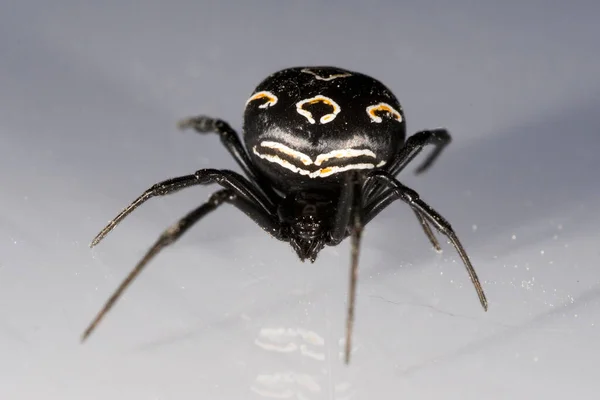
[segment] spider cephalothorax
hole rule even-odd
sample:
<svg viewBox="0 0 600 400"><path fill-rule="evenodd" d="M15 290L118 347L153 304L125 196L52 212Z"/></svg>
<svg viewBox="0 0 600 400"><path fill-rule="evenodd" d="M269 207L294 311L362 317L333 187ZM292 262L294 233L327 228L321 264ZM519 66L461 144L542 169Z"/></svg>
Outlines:
<svg viewBox="0 0 600 400"><path fill-rule="evenodd" d="M224 145L240 166L244 174L227 170L201 169L193 174L170 179L154 185L126 208L101 231L92 242L93 247L126 216L151 197L166 195L193 185L219 184L222 189L214 193L207 202L192 211L165 231L110 298L82 336L86 339L129 284L161 249L174 242L197 221L224 203L233 205L252 219L265 231L279 240L289 242L301 260L315 261L317 255L326 245L335 246L349 236L352 240L351 268L346 341L346 363L350 356L360 237L364 226L392 202L401 200L412 208L425 233L435 248L441 249L431 227L447 237L457 250L475 287L482 306L487 310L487 301L469 258L449 223L419 197L416 192L400 183L395 177L428 145L434 145L434 150L416 172L422 172L429 168L451 139L446 129L423 130L406 139L404 114L399 102L389 89L380 82L366 75L333 67L298 67L279 71L265 79L246 101L244 120L245 148L234 130L223 120L200 116L180 121L179 128L192 128L201 133L213 132L219 134Z"/></svg>
<svg viewBox="0 0 600 400"><path fill-rule="evenodd" d="M335 206L330 197L327 193L305 192L296 192L290 193L278 207L278 214L281 225L287 229L288 240L302 261L309 260L314 263L319 251L323 249L329 238L331 226L334 226Z"/></svg>

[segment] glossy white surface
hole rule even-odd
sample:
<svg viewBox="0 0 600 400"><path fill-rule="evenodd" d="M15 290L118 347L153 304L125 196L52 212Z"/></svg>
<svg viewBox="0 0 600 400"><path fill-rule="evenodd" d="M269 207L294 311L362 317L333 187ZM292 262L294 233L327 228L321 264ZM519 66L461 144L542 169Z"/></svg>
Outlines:
<svg viewBox="0 0 600 400"><path fill-rule="evenodd" d="M598 2L580 1L555 7L543 1L459 2L292 2L105 1L3 2L0 16L0 399L378 399L541 399L594 398L600 389L597 364L600 357L600 183L600 79ZM396 93L405 108L410 132L443 125L452 130L454 141L430 173L416 179L408 170L401 178L450 220L470 254L490 300L490 311L484 314L457 255L448 244L441 256L432 251L408 207L395 203L366 229L362 245L354 361L346 368L341 359L349 254L348 242L322 252L315 265L300 263L289 246L269 238L239 212L226 206L202 222L152 262L85 345L79 343L80 334L102 304L164 228L208 197L213 188L196 188L151 201L133 214L92 251L87 244L112 216L154 182L209 166L238 169L216 138L176 131L177 119L199 113L220 116L239 129L245 100L263 77L284 66L329 64L363 72L380 79Z"/></svg>

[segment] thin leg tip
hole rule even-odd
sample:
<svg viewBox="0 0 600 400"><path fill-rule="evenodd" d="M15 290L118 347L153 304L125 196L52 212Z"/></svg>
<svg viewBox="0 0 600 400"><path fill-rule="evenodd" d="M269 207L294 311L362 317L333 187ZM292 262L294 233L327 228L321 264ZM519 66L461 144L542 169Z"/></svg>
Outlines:
<svg viewBox="0 0 600 400"><path fill-rule="evenodd" d="M484 293L482 292L480 295L480 302L485 312L489 311L488 310L488 303L487 298L486 298Z"/></svg>
<svg viewBox="0 0 600 400"><path fill-rule="evenodd" d="M92 248L96 246L102 239L102 237L98 236L97 236L90 242L89 247Z"/></svg>
<svg viewBox="0 0 600 400"><path fill-rule="evenodd" d="M414 174L416 175L420 175L426 172L431 166L435 158L435 156L433 159L431 158L428 159L423 162L420 166L415 169Z"/></svg>
<svg viewBox="0 0 600 400"><path fill-rule="evenodd" d="M179 130L184 130L190 128L192 125L193 119L191 118L187 118L179 121L178 121L176 125Z"/></svg>
<svg viewBox="0 0 600 400"><path fill-rule="evenodd" d="M196 116L194 117L186 118L178 121L177 126L180 130L193 129L199 133L215 132L215 120L204 116Z"/></svg>

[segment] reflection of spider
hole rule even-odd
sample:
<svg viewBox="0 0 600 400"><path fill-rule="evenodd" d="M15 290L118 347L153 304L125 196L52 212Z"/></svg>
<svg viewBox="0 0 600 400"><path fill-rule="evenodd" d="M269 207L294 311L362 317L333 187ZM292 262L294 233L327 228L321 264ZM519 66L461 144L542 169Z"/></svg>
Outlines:
<svg viewBox="0 0 600 400"><path fill-rule="evenodd" d="M174 242L195 223L225 202L239 209L275 238L290 243L302 261L308 259L314 263L318 253L325 245L336 246L350 235L352 248L346 343L346 363L350 355L360 238L363 227L391 203L400 199L412 208L425 233L435 248L441 250L430 225L447 237L457 250L475 287L482 306L487 310L487 301L476 274L462 245L448 222L420 198L416 192L400 183L394 177L430 143L435 149L416 172L422 172L428 169L451 139L446 129L420 131L407 139L403 111L395 96L380 82L365 75L331 67L287 68L270 76L261 83L247 102L244 117L245 149L236 133L225 121L200 116L179 122L179 128L192 128L201 133L213 132L219 134L222 142L240 166L247 177L229 170L203 169L192 174L167 180L154 185L126 208L101 231L90 245L95 246L125 217L151 197L167 195L194 185L218 184L223 188L214 193L206 203L192 211L165 231L110 298L82 336L85 340L131 282L157 253Z"/></svg>

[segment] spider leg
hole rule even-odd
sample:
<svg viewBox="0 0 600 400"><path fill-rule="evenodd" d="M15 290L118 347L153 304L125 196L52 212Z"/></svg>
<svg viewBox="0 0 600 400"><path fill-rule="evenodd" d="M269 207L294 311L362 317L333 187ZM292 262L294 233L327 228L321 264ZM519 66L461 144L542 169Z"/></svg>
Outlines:
<svg viewBox="0 0 600 400"><path fill-rule="evenodd" d="M355 305L358 274L358 263L361 237L364 225L363 220L363 185L364 179L360 174L355 171L348 175L341 194L337 210L336 223L332 230L331 239L331 245L339 244L344 238L348 236L348 229L351 237L351 252L350 283L348 295L348 303L346 325L345 356L345 363L349 364L352 346L352 337L355 313Z"/></svg>
<svg viewBox="0 0 600 400"><path fill-rule="evenodd" d="M164 231L159 238L143 257L110 297L82 335L82 341L85 341L94 330L103 318L111 309L123 293L151 260L163 249L177 241L185 232L201 219L224 203L230 203L252 218L260 227L269 233L281 239L280 229L276 219L271 215L264 212L261 208L254 205L243 197L237 196L231 189L222 189L211 195L208 201L192 211Z"/></svg>
<svg viewBox="0 0 600 400"><path fill-rule="evenodd" d="M420 131L410 136L391 162L382 169L386 171L393 176L398 175L426 146L431 144L435 146L433 151L415 172L418 174L424 172L432 166L443 150L451 141L451 137L449 133L446 129L440 128L438 129ZM366 198L369 200L378 195L384 190L385 186L377 185L376 181L367 182Z"/></svg>
<svg viewBox="0 0 600 400"><path fill-rule="evenodd" d="M426 219L421 213L420 211L413 209L414 213L420 224L425 234L434 248L437 252L441 252L442 249L429 224Z"/></svg>
<svg viewBox="0 0 600 400"><path fill-rule="evenodd" d="M408 204L412 209L417 211L442 234L446 236L453 245L461 258L465 266L479 298L482 307L487 311L488 305L487 300L477 275L465 250L456 234L448 221L420 198L417 192L403 185L390 174L384 171L377 170L370 173L367 180L376 179L383 181L386 185L392 189L372 201L365 209L365 224L371 220L385 208L394 201L399 199Z"/></svg>
<svg viewBox="0 0 600 400"><path fill-rule="evenodd" d="M430 242L436 252L441 253L442 249L429 224L426 219L418 209L412 209L423 230ZM384 192L380 196L384 197L388 194L389 190L388 192ZM370 204L374 202L368 203Z"/></svg>
<svg viewBox="0 0 600 400"><path fill-rule="evenodd" d="M137 208L152 197L168 195L190 186L217 183L223 187L231 190L236 194L249 200L257 204L268 214L274 214L274 206L269 198L255 188L246 178L235 172L227 170L207 169L203 169L192 174L174 178L155 184L125 208L112 220L108 224L94 239L89 246L94 247L127 216Z"/></svg>
<svg viewBox="0 0 600 400"><path fill-rule="evenodd" d="M334 221L335 223L331 230L330 237L327 243L328 245L335 246L342 242L348 235L354 211L355 193L360 182L357 171L352 171L345 174L345 178L340 195L340 199L337 205L336 214Z"/></svg>
<svg viewBox="0 0 600 400"><path fill-rule="evenodd" d="M217 133L220 137L222 143L244 172L251 180L260 183L259 188L272 199L278 197L268 184L264 184L263 180L260 175L253 166L244 147L243 146L238 134L226 121L206 116L196 116L180 120L177 124L178 128L182 130L192 128L197 132L202 134L209 133Z"/></svg>
<svg viewBox="0 0 600 400"><path fill-rule="evenodd" d="M423 149L426 145L435 145L434 149L425 160L415 171L416 174L421 174L430 168L440 155L444 148L448 146L452 140L448 130L443 128L419 131L408 138L405 144L392 163L388 170L394 176L400 173Z"/></svg>
<svg viewBox="0 0 600 400"><path fill-rule="evenodd" d="M428 144L432 144L436 147L416 171L417 174L423 173L432 166L443 150L451 141L451 137L448 131L442 128L420 131L409 137L394 159L384 170L388 171L392 176L397 176ZM414 212L427 237L436 251L440 252L442 249L426 219L418 210L413 209ZM386 186L380 184L376 181L372 181L367 184L367 197L369 201L381 195Z"/></svg>
<svg viewBox="0 0 600 400"><path fill-rule="evenodd" d="M222 143L245 173L251 178L255 178L254 172L251 166L252 165L236 131L225 121L205 116L196 116L180 120L177 124L178 128L182 130L191 128L200 133L215 133L219 134Z"/></svg>

